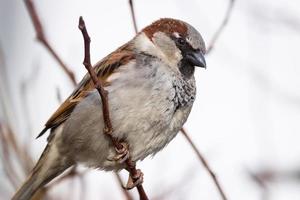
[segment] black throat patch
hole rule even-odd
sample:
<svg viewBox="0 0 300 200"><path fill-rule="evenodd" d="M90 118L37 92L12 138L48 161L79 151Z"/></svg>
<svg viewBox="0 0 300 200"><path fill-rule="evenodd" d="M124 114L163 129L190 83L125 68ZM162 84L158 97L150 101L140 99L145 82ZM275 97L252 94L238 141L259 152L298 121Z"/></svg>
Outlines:
<svg viewBox="0 0 300 200"><path fill-rule="evenodd" d="M179 64L179 69L184 78L188 78L186 79L192 78L190 77L194 74L195 68L195 66L193 66L183 58Z"/></svg>
<svg viewBox="0 0 300 200"><path fill-rule="evenodd" d="M187 42L186 38L182 37L174 37L176 36L172 37L172 38L175 43L175 44L180 51L181 51L182 59L180 62L178 67L184 78L192 78L190 77L194 74L195 68L187 59L187 57L186 57L189 52L192 52L196 50Z"/></svg>

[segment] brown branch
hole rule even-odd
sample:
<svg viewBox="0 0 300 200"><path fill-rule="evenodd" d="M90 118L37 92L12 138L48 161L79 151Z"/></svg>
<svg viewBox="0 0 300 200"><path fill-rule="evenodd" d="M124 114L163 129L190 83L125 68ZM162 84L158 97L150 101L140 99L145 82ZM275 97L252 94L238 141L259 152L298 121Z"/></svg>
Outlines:
<svg viewBox="0 0 300 200"><path fill-rule="evenodd" d="M0 139L1 145L2 151L1 149L2 157L3 157L2 161L4 172L10 182L15 189L18 188L18 187L20 180L13 166L11 159L11 153L9 149L9 146L10 142L7 137L7 131L5 126L0 122Z"/></svg>
<svg viewBox="0 0 300 200"><path fill-rule="evenodd" d="M129 190L127 190L122 187L120 189L122 190L123 194L126 198L126 200L133 200L133 198L128 191ZM115 175L118 182L121 187L123 185L122 180L119 174L116 172Z"/></svg>
<svg viewBox="0 0 300 200"><path fill-rule="evenodd" d="M36 36L38 40L39 41L44 45L51 54L57 61L58 62L65 73L71 80L74 86L76 85L75 77L73 72L66 66L62 60L54 50L51 46L46 38L43 28L42 23L41 25L40 19L35 8L35 6L32 0L25 0L25 2L27 9L29 13L34 26L36 32ZM61 98L58 88L57 91L57 97L60 103L61 100ZM123 192L128 193L126 190L123 190ZM119 176L118 174L115 175Z"/></svg>
<svg viewBox="0 0 300 200"><path fill-rule="evenodd" d="M28 174L31 169L33 165L33 161L29 154L28 150L19 143L16 137L16 135L9 126L5 124L0 122L0 142L2 143L3 157L4 158L3 162L8 171L10 171L10 175L12 175L19 181L16 181L12 184L18 183L19 186L20 180L17 176L16 174L16 170L11 160L12 159L14 155L21 166L23 171L27 174ZM11 178L10 181L12 182Z"/></svg>
<svg viewBox="0 0 300 200"><path fill-rule="evenodd" d="M47 186L43 188L44 193L47 194L47 192L57 185L67 180L75 178L79 178L80 184L82 185L81 190L82 188L81 192L80 199L85 199L81 197L84 196L85 189L83 180L84 176L89 170L87 169L81 172L78 171L78 167L79 166L75 165L66 173L61 176L60 176L48 185Z"/></svg>
<svg viewBox="0 0 300 200"><path fill-rule="evenodd" d="M87 185L85 180L85 176L84 178L83 174L79 174L78 176L79 180L79 182L81 186L79 197L81 197L78 199L87 199L85 198L86 194L86 191L87 187L86 187ZM72 192L72 187L71 190Z"/></svg>
<svg viewBox="0 0 300 200"><path fill-rule="evenodd" d="M37 40L43 44L46 48L59 64L63 70L70 79L73 85L75 86L76 84L75 76L74 74L66 65L58 55L48 41L45 35L42 24L41 23L38 15L36 11L34 3L33 4L32 0L24 0L28 11L29 13L35 29L36 35Z"/></svg>
<svg viewBox="0 0 300 200"><path fill-rule="evenodd" d="M56 98L58 103L61 104L63 101L60 89L58 88L60 87L56 87Z"/></svg>
<svg viewBox="0 0 300 200"><path fill-rule="evenodd" d="M184 171L184 174L181 174L179 178L176 182L174 181L169 185L167 189L157 194L155 195L157 196L152 197L152 200L157 200L170 199L170 197L168 198L172 193L176 193L177 197L177 199L181 199L180 196L181 192L182 193L184 194L187 190L187 189L191 184L192 181L195 177L195 172L194 167L189 167L188 169ZM162 188L163 185L159 185L158 188Z"/></svg>
<svg viewBox="0 0 300 200"><path fill-rule="evenodd" d="M18 159L17 160L19 161L25 172L27 174L29 173L34 164L33 160L30 156L28 150L19 143L16 138L16 135L9 126L6 127L7 131L7 140L10 147L11 147Z"/></svg>
<svg viewBox="0 0 300 200"><path fill-rule="evenodd" d="M90 43L91 41L86 28L85 23L82 17L80 17L79 20L79 26L78 26L82 33L84 41L84 49L85 55L84 59L83 64L89 73L96 89L97 89L102 101L102 108L105 127L104 130L104 134L106 134L110 139L116 150L117 151L121 151L125 147L112 135L113 131L112 122L111 124L108 102L108 92L104 89L103 85L99 79L98 78L91 64L90 57ZM131 160L130 156L125 162L127 166L127 168L133 181L135 181L135 177L137 177L138 172L135 166L135 163L131 161ZM144 190L142 185L141 184L136 186L139 193L140 197L141 200L148 200L148 198Z"/></svg>
<svg viewBox="0 0 300 200"><path fill-rule="evenodd" d="M215 174L211 169L206 160L195 145L192 140L188 135L184 128L182 128L181 131L182 132L184 136L192 147L197 156L201 162L212 178L223 200L227 200L227 198ZM214 34L207 48L206 54L209 54L212 50L217 40L220 36L226 26L227 25L230 18L235 0L230 0L229 5L224 18L221 24Z"/></svg>
<svg viewBox="0 0 300 200"><path fill-rule="evenodd" d="M136 33L138 33L137 23L136 20L134 7L133 2L133 0L129 0L129 4L131 13L132 20L135 32Z"/></svg>
<svg viewBox="0 0 300 200"><path fill-rule="evenodd" d="M196 146L191 139L183 127L181 130L181 131L189 143L190 144L197 155L199 160L200 160L203 165L208 172L215 184L223 200L227 200L227 198L217 178L215 174L212 170L208 164L206 160L197 148Z"/></svg>
<svg viewBox="0 0 300 200"><path fill-rule="evenodd" d="M81 177L85 175L88 171L89 170L81 171L83 172L78 172L77 167L78 166L75 166L71 168L68 172L61 176L46 187L45 186L46 191L47 191L54 186L60 183L66 181L64 180L70 179L76 177Z"/></svg>
<svg viewBox="0 0 300 200"><path fill-rule="evenodd" d="M103 84L98 78L95 72L92 67L90 59L90 43L91 41L86 28L82 17L80 17L79 22L79 28L81 31L84 38L84 43L85 55L84 59L83 64L87 70L90 75L95 87L100 95L102 100L102 104L104 123L105 127L104 130L105 134L109 136L113 143L113 145L120 149L122 148L118 142L112 135L113 130L112 123L111 123L109 110L108 103L108 92L104 89Z"/></svg>
<svg viewBox="0 0 300 200"><path fill-rule="evenodd" d="M249 170L247 170L247 173L257 185L258 185L261 190L261 200L269 200L270 198L270 189L268 186L268 182L275 178L275 171L271 170L266 170L255 172L253 172Z"/></svg>
<svg viewBox="0 0 300 200"><path fill-rule="evenodd" d="M215 175L211 169L210 168L206 161L191 139L187 134L183 127L181 130L181 131L190 144L197 155L199 159L202 163L206 169L209 173L218 189L219 192L223 199L224 200L226 200L227 199L224 192ZM230 0L230 2L229 7L227 11L224 19L221 25L216 32L209 46L208 45L207 53L209 53L212 49L214 45L214 44L218 38L228 22L232 9L234 2L234 0ZM133 0L129 0L130 10L131 8L131 14L132 20L136 34L138 31L136 21L135 12L133 4Z"/></svg>
<svg viewBox="0 0 300 200"><path fill-rule="evenodd" d="M226 12L225 16L220 25L214 34L207 48L206 54L210 53L214 47L215 44L217 40L220 36L226 26L227 25L231 15L233 6L235 1L236 0L230 0L228 8Z"/></svg>

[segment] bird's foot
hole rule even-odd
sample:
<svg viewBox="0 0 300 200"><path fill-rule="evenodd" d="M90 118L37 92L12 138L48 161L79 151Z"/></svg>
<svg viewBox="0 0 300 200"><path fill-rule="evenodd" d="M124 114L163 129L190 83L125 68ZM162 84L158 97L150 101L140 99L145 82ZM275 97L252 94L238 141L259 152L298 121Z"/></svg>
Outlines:
<svg viewBox="0 0 300 200"><path fill-rule="evenodd" d="M123 186L124 189L128 190L132 189L137 186L142 184L143 182L143 174L140 169L137 169L135 174L133 176L129 175L128 181L126 185L127 186Z"/></svg>
<svg viewBox="0 0 300 200"><path fill-rule="evenodd" d="M129 157L129 147L127 143L123 142L121 143L120 143L122 147L123 148L115 148L115 149L117 153L117 155L113 157L114 161L115 161L121 164L125 162Z"/></svg>

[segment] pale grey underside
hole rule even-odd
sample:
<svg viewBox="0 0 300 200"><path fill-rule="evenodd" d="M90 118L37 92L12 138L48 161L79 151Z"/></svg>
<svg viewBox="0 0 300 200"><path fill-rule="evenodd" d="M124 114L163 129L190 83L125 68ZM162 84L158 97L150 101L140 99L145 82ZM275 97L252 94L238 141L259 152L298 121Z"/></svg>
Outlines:
<svg viewBox="0 0 300 200"><path fill-rule="evenodd" d="M111 78L111 85L106 88L109 92L109 102L111 118L114 130L113 134L121 140L124 140L130 144L130 155L134 161L143 159L150 154L154 154L163 148L177 133L186 121L192 106L195 96L195 83L194 78L187 80L182 79L178 71L165 65L158 59L145 55L141 55L134 61L125 66L121 66L118 73L114 74ZM56 145L61 155L75 159L72 161L83 163L88 166L107 170L118 169L122 167L117 165L114 161L110 161L115 156L115 152L108 139L102 132L104 126L103 122L101 101L98 92L94 90L76 106L70 117L63 125L63 130L55 134Z"/></svg>

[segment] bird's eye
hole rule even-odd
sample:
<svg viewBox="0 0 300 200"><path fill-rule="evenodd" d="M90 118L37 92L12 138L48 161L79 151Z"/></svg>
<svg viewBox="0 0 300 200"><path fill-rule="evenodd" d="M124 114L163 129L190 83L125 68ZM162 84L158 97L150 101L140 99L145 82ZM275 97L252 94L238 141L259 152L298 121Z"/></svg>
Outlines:
<svg viewBox="0 0 300 200"><path fill-rule="evenodd" d="M178 44L183 45L186 43L185 39L181 38L178 38L177 40Z"/></svg>

